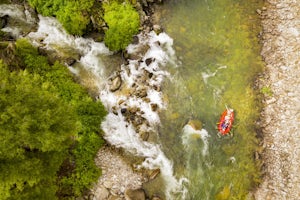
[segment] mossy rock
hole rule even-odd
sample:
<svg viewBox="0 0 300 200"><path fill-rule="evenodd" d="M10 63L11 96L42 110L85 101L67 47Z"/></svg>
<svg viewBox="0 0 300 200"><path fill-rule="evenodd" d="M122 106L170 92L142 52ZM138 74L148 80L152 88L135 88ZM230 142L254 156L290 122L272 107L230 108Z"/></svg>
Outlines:
<svg viewBox="0 0 300 200"><path fill-rule="evenodd" d="M198 120L189 120L188 125L191 125L189 126L193 127L193 129L197 130L201 130L202 128L202 122Z"/></svg>

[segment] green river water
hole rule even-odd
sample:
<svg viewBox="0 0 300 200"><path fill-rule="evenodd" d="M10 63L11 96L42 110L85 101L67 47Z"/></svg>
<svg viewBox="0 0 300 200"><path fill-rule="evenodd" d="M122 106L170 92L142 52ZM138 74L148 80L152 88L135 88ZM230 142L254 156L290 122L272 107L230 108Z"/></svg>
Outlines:
<svg viewBox="0 0 300 200"><path fill-rule="evenodd" d="M255 10L262 7L262 2L257 0L170 0L165 3L159 11L161 15L161 23L166 33L174 39L174 47L176 51L178 67L169 66L168 71L172 73L172 78L164 84L165 98L168 102L168 109L161 114L162 125L160 137L164 152L174 163L174 172L178 177L185 176L190 180L186 185L188 193L185 199L200 200L209 199L246 199L250 191L258 184L260 179L259 162L255 160L254 152L259 150L257 134L255 123L259 116L260 108L258 94L254 89L254 82L258 74L263 68L262 60L260 54L260 44L257 36L260 30L259 20ZM201 121L204 129L208 132L208 150L203 154L204 143L199 136L191 137L187 146L182 145L183 126L191 119ZM226 105L235 110L234 132L233 137L217 137L216 124ZM156 192L162 189L158 180L157 185L153 184L148 189L149 193Z"/></svg>

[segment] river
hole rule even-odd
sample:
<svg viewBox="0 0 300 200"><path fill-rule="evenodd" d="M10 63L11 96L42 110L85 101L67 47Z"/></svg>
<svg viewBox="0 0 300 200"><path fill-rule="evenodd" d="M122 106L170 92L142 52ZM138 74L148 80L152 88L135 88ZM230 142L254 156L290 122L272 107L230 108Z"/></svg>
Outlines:
<svg viewBox="0 0 300 200"><path fill-rule="evenodd" d="M159 115L151 109L148 103L135 97L126 97L126 90L117 94L109 91L106 86L108 77L121 65L122 61L114 56L103 44L89 39L74 37L66 34L56 20L39 16L39 26L37 30L26 35L34 44L60 51L64 54L78 54L82 55L77 64L69 69L81 79L82 83L94 90L107 108L111 112L101 126L106 133L105 137L108 142L122 148L135 155L147 158L140 166L152 169L161 168L160 176L145 185L146 192L150 195L157 194L164 198L171 199L203 200L218 199L245 199L249 193L260 181L259 161L255 160L255 152L259 150L256 122L259 118L260 108L258 93L254 88L254 82L263 67L260 55L260 48L259 41L257 36L260 30L258 17L254 11L262 6L262 2L255 0L176 0L165 2L158 10L164 32L157 37L153 32L144 38L140 35L140 39L146 41L150 47L141 60L146 60L153 56L157 60L148 66L132 60L127 66L123 65L119 71L128 89L145 70L152 73L152 78L147 85L161 85L162 90L158 91L150 87L147 93L150 103L155 103L161 111ZM157 132L156 143L140 140L132 126L126 122L121 111L120 101L126 101L128 105L137 106L143 112L141 116L147 120L150 125L151 132ZM235 110L233 136L219 137L215 126L221 114L227 106ZM23 19L21 8L19 10L9 6L3 7L0 12L18 18ZM202 124L199 131L186 124L190 119ZM17 30L8 27L4 30L8 32ZM144 71L136 70L137 64L139 69ZM144 84L140 80L138 84ZM115 108L119 108L116 114Z"/></svg>
<svg viewBox="0 0 300 200"><path fill-rule="evenodd" d="M168 108L161 116L161 140L164 152L174 163L175 174L186 176L190 182L187 184L188 192L186 199L229 199L245 199L248 193L259 181L259 163L254 160L254 151L258 150L257 130L255 123L259 118L260 106L257 91L254 90L254 81L258 74L264 68L260 54L260 45L257 37L260 30L259 20L255 10L262 6L262 2L257 0L246 1L240 0L178 0L176 1L167 1L160 10L161 16L161 23L166 33L173 39L177 57L177 67L169 66L168 71L172 73L172 78L165 82L163 87L168 104ZM233 108L236 116L234 124L233 137L217 137L216 124L226 106ZM202 135L196 131L186 129L185 125L190 119L202 121L203 126ZM208 138L204 132L208 131Z"/></svg>

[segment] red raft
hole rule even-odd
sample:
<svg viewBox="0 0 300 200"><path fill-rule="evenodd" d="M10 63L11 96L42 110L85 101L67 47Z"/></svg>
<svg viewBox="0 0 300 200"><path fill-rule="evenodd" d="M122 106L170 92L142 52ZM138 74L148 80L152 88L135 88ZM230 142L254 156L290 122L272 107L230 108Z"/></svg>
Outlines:
<svg viewBox="0 0 300 200"><path fill-rule="evenodd" d="M229 109L227 108L222 114L220 120L218 124L218 130L221 134L222 135L227 135L230 131L232 127L234 119L234 114L233 109Z"/></svg>

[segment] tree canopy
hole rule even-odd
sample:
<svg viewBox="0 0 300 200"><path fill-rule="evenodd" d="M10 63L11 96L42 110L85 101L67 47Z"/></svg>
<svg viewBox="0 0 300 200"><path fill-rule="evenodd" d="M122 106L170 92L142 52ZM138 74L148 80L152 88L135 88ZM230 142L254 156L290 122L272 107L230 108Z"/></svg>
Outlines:
<svg viewBox="0 0 300 200"><path fill-rule="evenodd" d="M5 199L11 196L12 199L32 199L33 194L37 196L41 195L49 199L54 198L55 190L56 173L64 158L64 153L71 143L71 136L75 135L79 128L77 121L77 117L74 109L65 102L60 99L57 95L51 92L51 84L47 82L43 82L41 76L31 74L27 71L9 72L6 66L0 61L0 108L1 112L0 129L0 138L1 142L0 149L1 186L0 195L0 199ZM45 188L39 185L47 186ZM44 190L37 192L40 189Z"/></svg>
<svg viewBox="0 0 300 200"><path fill-rule="evenodd" d="M68 33L75 35L83 35L87 28L87 26L90 22L90 18L89 14L88 14L96 1L92 0L77 0L79 1L67 0L64 1L60 0L28 0L29 4L33 7L40 13L45 16L55 16L58 20L64 27Z"/></svg>
<svg viewBox="0 0 300 200"><path fill-rule="evenodd" d="M131 4L126 2L122 3L118 3L117 1L113 1L108 3L103 4L104 11L104 19L108 26L108 30L105 32L105 36L104 40L105 44L109 47L110 50L117 51L125 49L132 40L133 35L137 34L139 29L140 23L139 13L135 10Z"/></svg>
<svg viewBox="0 0 300 200"><path fill-rule="evenodd" d="M80 196L99 177L101 172L94 163L94 158L103 141L100 135L100 125L106 113L101 102L95 101L90 97L85 89L74 81L72 75L66 67L57 62L53 65L49 65L47 58L38 54L38 50L25 39L21 39L16 42L15 57L18 61L19 68L12 68L0 61L0 138L1 142L0 149L0 199L64 199L64 195L72 198Z"/></svg>

